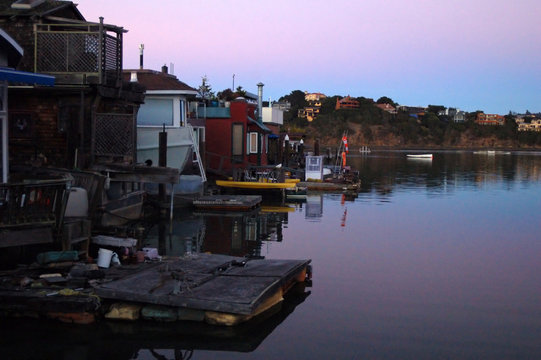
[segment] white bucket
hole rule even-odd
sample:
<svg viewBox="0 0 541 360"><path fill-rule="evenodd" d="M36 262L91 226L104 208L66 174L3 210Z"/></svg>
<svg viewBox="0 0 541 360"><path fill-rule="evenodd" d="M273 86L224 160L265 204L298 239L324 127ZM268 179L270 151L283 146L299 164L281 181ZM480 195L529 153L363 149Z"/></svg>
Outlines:
<svg viewBox="0 0 541 360"><path fill-rule="evenodd" d="M107 249L101 248L99 248L98 255L97 263L98 267L107 268L109 268L113 254L113 251Z"/></svg>

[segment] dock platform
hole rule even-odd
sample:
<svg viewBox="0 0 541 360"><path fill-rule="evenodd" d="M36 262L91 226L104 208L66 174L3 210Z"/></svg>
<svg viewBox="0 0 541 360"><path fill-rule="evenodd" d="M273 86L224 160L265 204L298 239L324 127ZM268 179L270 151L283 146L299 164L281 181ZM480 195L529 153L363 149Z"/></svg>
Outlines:
<svg viewBox="0 0 541 360"><path fill-rule="evenodd" d="M262 195L209 195L207 196L203 196L193 201L193 205L198 209L225 211L248 211L259 206L262 200Z"/></svg>
<svg viewBox="0 0 541 360"><path fill-rule="evenodd" d="M333 192L352 191L356 191L360 189L360 183L348 183L330 182L326 182L306 181L304 182L300 182L296 185L299 187L305 187L309 191L324 191Z"/></svg>
<svg viewBox="0 0 541 360"><path fill-rule="evenodd" d="M54 268L58 274L55 280L48 283L43 279L43 271L35 268L26 273L19 271L10 275L4 272L0 278L0 315L54 318L62 321L84 324L93 322L104 315L106 319L129 320L146 319L164 321L194 320L216 325L235 325L252 319L281 303L286 292L297 283L306 281L310 260L285 260L251 259L221 255L198 253L191 255L95 270L79 272L78 277L90 276L89 285L82 286L76 282L70 287L70 277L72 282L76 277L73 270Z"/></svg>

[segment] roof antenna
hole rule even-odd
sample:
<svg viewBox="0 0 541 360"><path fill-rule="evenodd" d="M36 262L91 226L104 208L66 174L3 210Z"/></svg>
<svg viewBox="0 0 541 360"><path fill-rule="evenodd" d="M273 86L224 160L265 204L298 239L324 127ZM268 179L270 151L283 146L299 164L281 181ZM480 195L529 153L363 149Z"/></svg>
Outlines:
<svg viewBox="0 0 541 360"><path fill-rule="evenodd" d="M143 56L144 48L144 44L140 44L139 48L140 52L140 70L143 70Z"/></svg>

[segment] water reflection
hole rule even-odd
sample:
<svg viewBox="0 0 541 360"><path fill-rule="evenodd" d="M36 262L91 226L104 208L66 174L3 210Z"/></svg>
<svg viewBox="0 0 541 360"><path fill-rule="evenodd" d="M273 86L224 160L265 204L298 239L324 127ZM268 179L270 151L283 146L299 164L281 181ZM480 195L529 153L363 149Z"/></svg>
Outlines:
<svg viewBox="0 0 541 360"><path fill-rule="evenodd" d="M102 324L89 328L37 323L7 323L0 338L2 357L16 359L47 358L115 358L122 359L239 358L333 358L408 359L459 358L478 359L540 358L541 350L539 340L540 314L539 225L541 178L541 154L488 155L469 152L435 152L432 163L408 161L404 152L373 152L362 157L352 157L349 162L361 171L362 191L358 194L310 194L305 203L266 206L252 213L176 213L173 223L165 222L150 228L145 245L159 248L161 254L181 255L187 252L204 251L241 256L259 256L278 259L311 258L314 265L317 282L310 294L304 289L277 313L254 327L227 329L197 324L184 328L188 324ZM39 357L33 353L36 348L44 350ZM30 340L28 334L39 334Z"/></svg>
<svg viewBox="0 0 541 360"><path fill-rule="evenodd" d="M359 169L362 181L361 197L370 194L376 196L381 203L391 202L393 192L425 191L428 195L436 197L454 193L459 185L461 189L467 188L474 190L486 189L496 186L509 189L520 184L524 185L541 181L541 159L533 153L517 152L488 155L488 153L478 154L471 151L461 151L455 152L445 151L435 152L432 161L424 161L420 159L408 159L405 151L374 151L370 155L360 156L352 156L347 160L354 168Z"/></svg>
<svg viewBox="0 0 541 360"><path fill-rule="evenodd" d="M305 284L299 283L286 294L284 301L269 312L253 321L233 327L214 326L196 322L188 322L162 323L149 321L131 322L103 322L87 326L76 326L40 320L34 320L4 319L0 329L0 343L3 359L15 360L20 359L113 359L117 360L140 359L166 359L183 360L191 358L200 351L252 352L311 294L304 289ZM29 340L33 341L31 347L27 346ZM33 337L33 333L41 336Z"/></svg>
<svg viewBox="0 0 541 360"><path fill-rule="evenodd" d="M288 205L263 207L247 212L194 212L185 209L176 211L173 221L163 220L150 229L144 241L144 246L158 248L161 255L178 256L194 252L205 252L244 257L261 257L261 247L264 241L279 242L283 241L283 227L288 225L288 213L296 208Z"/></svg>

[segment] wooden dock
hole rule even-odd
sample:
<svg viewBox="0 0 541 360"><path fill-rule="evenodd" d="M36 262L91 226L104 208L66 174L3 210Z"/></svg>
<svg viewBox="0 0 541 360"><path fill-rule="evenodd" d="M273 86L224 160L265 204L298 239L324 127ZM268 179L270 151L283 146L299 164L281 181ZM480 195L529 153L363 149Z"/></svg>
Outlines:
<svg viewBox="0 0 541 360"><path fill-rule="evenodd" d="M194 320L216 325L235 325L249 320L270 310L281 303L286 292L297 283L305 281L311 260L282 260L250 259L220 255L199 253L188 256L112 267L108 269L88 269L86 264L75 264L77 271L69 268L40 269L34 268L27 270L0 274L0 315L54 318L62 321L84 324L93 322L104 314L109 319L135 320L142 318L164 321ZM53 277L42 278L44 272L59 272Z"/></svg>
<svg viewBox="0 0 541 360"><path fill-rule="evenodd" d="M259 206L262 200L262 196L258 195L209 195L207 196L203 196L193 201L193 205L198 209L225 211L248 211Z"/></svg>
<svg viewBox="0 0 541 360"><path fill-rule="evenodd" d="M360 183L348 183L330 182L326 182L307 181L303 182L300 182L296 185L299 187L306 187L310 191L327 191L332 192L353 191L360 190Z"/></svg>
<svg viewBox="0 0 541 360"><path fill-rule="evenodd" d="M181 319L183 310L190 310L190 319L196 318L212 324L231 325L246 321L280 302L289 288L297 282L304 281L309 260L267 260L263 259L251 260L223 255L198 254L165 262L161 265L128 275L117 280L104 283L95 287L96 294L102 299L133 302L158 305L173 308Z"/></svg>

